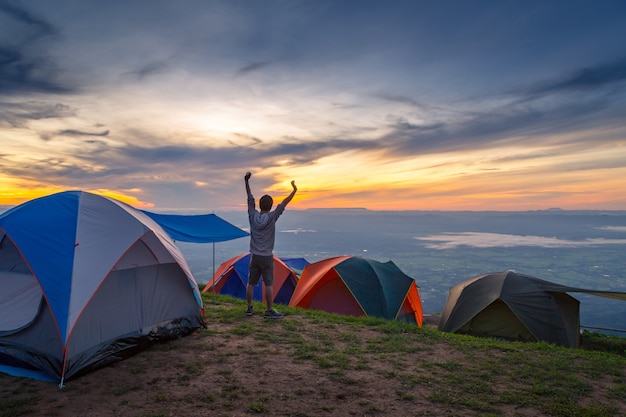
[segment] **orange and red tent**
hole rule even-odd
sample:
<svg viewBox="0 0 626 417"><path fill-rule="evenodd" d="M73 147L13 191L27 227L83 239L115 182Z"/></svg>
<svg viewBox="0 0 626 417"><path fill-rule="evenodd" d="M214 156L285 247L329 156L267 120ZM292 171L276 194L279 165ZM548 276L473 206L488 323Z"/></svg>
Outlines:
<svg viewBox="0 0 626 417"><path fill-rule="evenodd" d="M391 261L383 263L366 258L350 256L341 256L323 260L309 264L304 269L291 298L290 306L355 316L371 316L411 322L421 327L423 314L418 289L415 280L404 273Z"/></svg>

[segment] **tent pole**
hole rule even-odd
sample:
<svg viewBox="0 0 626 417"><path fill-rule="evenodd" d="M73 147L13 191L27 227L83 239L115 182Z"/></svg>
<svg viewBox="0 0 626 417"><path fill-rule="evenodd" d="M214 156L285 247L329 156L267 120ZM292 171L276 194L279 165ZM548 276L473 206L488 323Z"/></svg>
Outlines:
<svg viewBox="0 0 626 417"><path fill-rule="evenodd" d="M215 242L212 242L213 248L212 246L213 252L213 272L211 277L212 287L210 292L211 292L213 298L213 294L215 286L214 275L215 277Z"/></svg>

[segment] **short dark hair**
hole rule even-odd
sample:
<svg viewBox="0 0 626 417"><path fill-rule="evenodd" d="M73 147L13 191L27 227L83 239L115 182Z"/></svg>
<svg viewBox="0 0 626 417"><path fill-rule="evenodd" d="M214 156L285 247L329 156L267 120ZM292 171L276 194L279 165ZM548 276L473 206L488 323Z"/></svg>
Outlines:
<svg viewBox="0 0 626 417"><path fill-rule="evenodd" d="M266 194L261 197L259 202L259 206L262 212L263 211L267 211L271 210L273 204L273 200L272 197Z"/></svg>

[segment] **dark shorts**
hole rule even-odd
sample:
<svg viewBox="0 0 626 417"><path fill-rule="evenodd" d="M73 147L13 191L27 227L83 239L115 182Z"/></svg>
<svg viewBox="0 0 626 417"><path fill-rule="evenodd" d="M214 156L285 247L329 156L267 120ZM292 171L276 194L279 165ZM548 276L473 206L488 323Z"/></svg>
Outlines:
<svg viewBox="0 0 626 417"><path fill-rule="evenodd" d="M248 283L253 286L258 284L261 276L263 277L263 281L266 286L272 286L274 283L274 262L273 255L265 256L255 255L251 255L249 269Z"/></svg>

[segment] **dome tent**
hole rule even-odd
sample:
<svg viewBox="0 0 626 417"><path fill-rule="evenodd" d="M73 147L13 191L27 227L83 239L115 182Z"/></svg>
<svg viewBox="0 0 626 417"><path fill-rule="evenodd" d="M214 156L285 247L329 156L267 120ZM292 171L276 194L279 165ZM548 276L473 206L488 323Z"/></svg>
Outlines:
<svg viewBox="0 0 626 417"><path fill-rule="evenodd" d="M542 341L568 347L578 347L580 330L579 301L566 293L577 292L617 299L626 299L626 294L621 292L599 291L565 286L509 270L479 275L459 283L450 288L439 325L439 330L455 333L461 333L484 337L492 337L510 340L527 341Z"/></svg>
<svg viewBox="0 0 626 417"><path fill-rule="evenodd" d="M423 318L421 302L415 280L402 272L392 261L383 263L366 258L350 256L340 256L311 263L305 267L291 299L290 306L355 316L370 316L405 321L416 324L421 327Z"/></svg>
<svg viewBox="0 0 626 417"><path fill-rule="evenodd" d="M0 215L0 371L47 380L63 381L137 352L156 340L179 336L204 326L201 300L198 287L182 254L167 233L146 214L116 200L81 191L67 191L29 201Z"/></svg>
<svg viewBox="0 0 626 417"><path fill-rule="evenodd" d="M202 292L204 293L211 292L232 296L237 298L246 299L246 290L248 279L250 257L250 253L242 253L222 263L211 280L207 283ZM274 297L273 302L288 305L298 280L296 273L284 262L279 258L274 255ZM253 296L254 301L265 301L265 297L264 284L261 278L259 284L255 286Z"/></svg>

